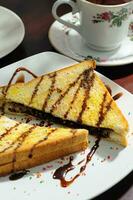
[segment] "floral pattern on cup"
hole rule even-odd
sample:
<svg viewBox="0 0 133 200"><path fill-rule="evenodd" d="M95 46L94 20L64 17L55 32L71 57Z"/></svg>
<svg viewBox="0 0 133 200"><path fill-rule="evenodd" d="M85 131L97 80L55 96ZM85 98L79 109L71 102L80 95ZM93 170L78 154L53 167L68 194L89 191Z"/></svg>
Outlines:
<svg viewBox="0 0 133 200"><path fill-rule="evenodd" d="M73 15L71 20L67 20L67 21L72 23L76 25L79 24L79 17L77 15ZM128 36L131 41L133 41L133 21L132 21L129 26L129 31ZM64 25L62 26L63 28L63 30L66 35L69 35L69 33L71 30L72 29Z"/></svg>
<svg viewBox="0 0 133 200"><path fill-rule="evenodd" d="M129 36L131 41L133 41L133 22L131 22L129 26L129 31L128 36Z"/></svg>
<svg viewBox="0 0 133 200"><path fill-rule="evenodd" d="M103 64L103 62L112 61L116 61L120 59L119 57L114 59L107 59L109 58L104 56L100 57L92 55L88 55L86 56L78 53L71 49L72 52L78 57L83 60L93 59L100 63L102 62ZM132 21L129 26L129 31L128 36L129 40L133 41L133 21ZM69 34L72 29L64 25L62 25L62 30L66 36L67 37L69 37ZM79 17L77 15L73 15L71 20L68 19L67 21L72 23L74 24L78 24L79 22Z"/></svg>
<svg viewBox="0 0 133 200"><path fill-rule="evenodd" d="M92 21L94 24L103 22L107 22L111 24L109 26L111 27L115 26L119 27L121 26L123 21L126 20L129 14L128 10L127 8L123 8L118 12L114 12L110 11L101 13L96 15L97 16L93 16L93 20Z"/></svg>

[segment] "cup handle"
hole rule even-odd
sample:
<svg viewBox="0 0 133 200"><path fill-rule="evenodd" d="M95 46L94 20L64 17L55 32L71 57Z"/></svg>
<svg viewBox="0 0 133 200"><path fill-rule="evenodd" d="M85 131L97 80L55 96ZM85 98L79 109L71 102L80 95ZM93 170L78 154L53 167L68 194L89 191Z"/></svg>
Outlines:
<svg viewBox="0 0 133 200"><path fill-rule="evenodd" d="M75 25L64 20L60 18L57 14L57 10L59 6L63 4L67 4L71 6L72 8L72 14L74 14L78 12L79 12L78 8L76 3L70 0L58 0L53 4L52 11L53 17L58 21L63 24L77 31L78 32L80 32L80 25Z"/></svg>

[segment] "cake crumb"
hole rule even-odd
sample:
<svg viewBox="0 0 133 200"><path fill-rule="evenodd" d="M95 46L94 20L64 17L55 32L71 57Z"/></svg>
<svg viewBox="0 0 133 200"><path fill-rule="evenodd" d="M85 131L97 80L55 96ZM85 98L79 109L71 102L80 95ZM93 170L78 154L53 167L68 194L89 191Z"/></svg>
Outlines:
<svg viewBox="0 0 133 200"><path fill-rule="evenodd" d="M43 175L39 172L38 172L34 174L36 177L37 178L39 178Z"/></svg>

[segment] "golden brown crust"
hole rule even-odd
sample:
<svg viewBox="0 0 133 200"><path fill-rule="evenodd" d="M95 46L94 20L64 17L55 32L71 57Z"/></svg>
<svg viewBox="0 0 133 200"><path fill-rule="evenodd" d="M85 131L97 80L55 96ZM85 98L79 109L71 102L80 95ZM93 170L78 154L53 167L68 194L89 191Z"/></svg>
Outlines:
<svg viewBox="0 0 133 200"><path fill-rule="evenodd" d="M13 163L11 167L15 167L15 163L19 163L23 163L23 161L28 161L30 157L32 159L36 158L35 163L38 157L45 157L42 159L46 162L51 160L54 156L54 151L55 153L55 158L59 158L57 156L61 154L62 156L61 152L65 155L71 153L77 150L81 150L80 144L85 144L81 146L85 148L86 148L88 144L88 131L84 129L57 128L41 127L22 123L12 120L4 116L1 116L0 119L0 167L4 166L9 163ZM68 149L66 153L65 152L66 149ZM45 154L46 156L47 154L47 160L46 158ZM39 161L36 163L39 164ZM31 164L32 166L32 162L30 162Z"/></svg>
<svg viewBox="0 0 133 200"><path fill-rule="evenodd" d="M60 149L57 150L49 153L48 154L44 152L43 154L38 154L38 156L30 158L28 158L25 160L23 160L23 162L19 160L18 161L14 163L14 170L17 171L30 168L47 162L54 160L63 156L70 155L68 154L74 153L79 151L84 150L87 148L88 144L87 142L82 142L82 143L71 145L73 146L68 146L64 148ZM10 163L0 166L0 176L3 176L8 174L12 172L13 168L13 163Z"/></svg>
<svg viewBox="0 0 133 200"><path fill-rule="evenodd" d="M98 82L99 85L101 85L101 89L104 93L105 90L107 94L106 99L107 103L108 102L112 101L110 107L110 109L105 118L102 124L101 123L101 127L103 127L107 126L111 129L115 131L116 133L122 135L120 134L124 135L122 134L127 134L128 130L129 126L128 128L128 123L122 112L119 108L116 103L113 99L111 95L109 93L107 89L103 83L99 78L98 75L96 78ZM100 99L96 99L99 100L100 102ZM97 92L98 94L98 91Z"/></svg>

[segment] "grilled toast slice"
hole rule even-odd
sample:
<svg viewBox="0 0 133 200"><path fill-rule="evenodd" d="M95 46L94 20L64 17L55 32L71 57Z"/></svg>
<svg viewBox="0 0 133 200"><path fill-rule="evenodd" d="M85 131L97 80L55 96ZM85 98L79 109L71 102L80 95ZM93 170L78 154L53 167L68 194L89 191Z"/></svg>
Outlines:
<svg viewBox="0 0 133 200"><path fill-rule="evenodd" d="M18 83L13 85L9 85L6 93L5 97L7 101L15 102L44 112L49 113L64 120L67 120L91 127L107 129L110 131L109 137L110 139L125 146L127 145L127 139L128 125L127 121L120 110L108 91L104 84L96 74L94 71L95 65L95 61L91 60L89 61L85 61L75 65L47 74L41 76L30 81L26 83ZM3 96L3 89L1 87L0 92L0 98L4 97Z"/></svg>
<svg viewBox="0 0 133 200"><path fill-rule="evenodd" d="M19 122L13 120L5 116L1 116L0 119L0 176L9 174L9 173L20 170L35 166L41 164L75 152L86 149L88 145L88 131L83 129L58 128L41 127L33 125L26 124Z"/></svg>

